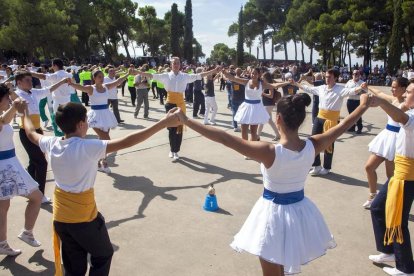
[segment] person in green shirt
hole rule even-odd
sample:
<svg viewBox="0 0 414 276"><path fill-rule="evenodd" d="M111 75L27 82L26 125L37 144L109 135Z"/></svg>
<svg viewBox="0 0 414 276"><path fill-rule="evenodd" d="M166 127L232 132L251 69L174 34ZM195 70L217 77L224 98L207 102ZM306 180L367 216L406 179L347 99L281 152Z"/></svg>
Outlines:
<svg viewBox="0 0 414 276"><path fill-rule="evenodd" d="M156 94L155 92L156 87L157 89L157 81L151 79L149 84L151 88L153 95L153 99L158 99L159 91L158 93L158 89ZM152 74L156 74L158 72L152 68L145 72ZM144 64L143 66L149 66L148 64Z"/></svg>
<svg viewBox="0 0 414 276"><path fill-rule="evenodd" d="M163 105L164 105L164 96L166 99L167 93L165 89L165 85L162 82L158 81L156 81L157 88L157 92L160 100L160 104ZM160 66L158 69L158 73L160 74L164 72L163 69L164 68ZM167 72L166 70L165 72Z"/></svg>
<svg viewBox="0 0 414 276"><path fill-rule="evenodd" d="M133 107L134 106L135 108L136 95L135 78L135 76L133 75L129 75L127 78L128 89L130 93L131 97L131 102ZM130 66L130 69L134 70L135 68L135 67L132 63Z"/></svg>

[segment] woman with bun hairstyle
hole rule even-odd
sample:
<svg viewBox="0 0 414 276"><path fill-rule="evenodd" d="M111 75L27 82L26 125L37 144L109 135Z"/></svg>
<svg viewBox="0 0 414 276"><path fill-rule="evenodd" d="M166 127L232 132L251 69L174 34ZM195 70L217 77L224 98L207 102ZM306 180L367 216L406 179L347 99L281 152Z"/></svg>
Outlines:
<svg viewBox="0 0 414 276"><path fill-rule="evenodd" d="M231 247L239 252L246 251L259 257L264 276L284 275L284 273L299 273L302 265L307 263L325 254L327 249L332 248L336 245L323 217L311 200L304 196L304 186L306 178L316 155L333 143L337 137L349 129L368 108L370 98L366 95L361 95L361 103L359 107L339 124L322 134L315 135L303 141L297 133L306 116L306 108L311 102L310 96L306 94L299 94L291 96L284 97L277 103L276 124L281 137L279 144L244 140L219 129L204 125L186 117L182 111L177 111L182 123L211 140L222 144L240 153L261 163L261 170L263 175L264 189L263 196L259 198L243 226L232 242Z"/></svg>

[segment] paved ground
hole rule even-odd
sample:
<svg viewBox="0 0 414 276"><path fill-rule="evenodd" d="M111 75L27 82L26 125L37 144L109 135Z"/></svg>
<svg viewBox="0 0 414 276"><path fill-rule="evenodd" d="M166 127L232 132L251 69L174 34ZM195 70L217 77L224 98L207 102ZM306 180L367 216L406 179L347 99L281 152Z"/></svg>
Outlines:
<svg viewBox="0 0 414 276"><path fill-rule="evenodd" d="M169 149L166 131L162 131L143 143L111 156L110 165L113 173L108 176L99 172L96 181L96 194L98 207L105 217L115 251L110 275L260 275L260 266L257 258L248 254L237 254L228 246L246 218L253 205L262 192L262 180L258 164L253 161L246 161L239 154L212 142L187 129L184 138L180 162L174 164L167 156ZM338 246L319 259L303 267L303 275L382 275L382 269L372 264L368 259L368 254L376 253L371 223L370 213L361 207L368 195L364 164L368 157L367 144L386 124L386 115L379 109L371 109L364 116L364 134L356 136L347 132L337 141L332 174L325 177L308 177L306 193L320 208L337 242ZM14 198L10 207L8 223L9 243L14 247L23 249L23 253L16 258L0 257L0 275L54 275L51 236L51 206L44 206L41 210L35 230L36 237L44 244L38 248L31 248L16 237L23 224L23 217L26 199ZM120 137L132 131L148 126L165 114L158 101L151 101L150 120L142 120L142 110L139 119L133 119L133 110L128 97L121 97L121 114L126 123L112 132L112 137ZM226 93L216 92L219 105L218 128L232 133L230 112L226 107ZM215 183L220 212L216 213L205 212L202 208L207 188L210 183ZM19 158L26 165L27 158L16 133L15 140ZM310 111L306 121L300 131L305 138L310 132ZM51 196L53 189L53 174L49 172L46 195ZM266 126L263 140L271 142L270 126ZM385 182L385 171L382 166L379 170L379 183ZM345 107L342 111L343 116L347 114Z"/></svg>

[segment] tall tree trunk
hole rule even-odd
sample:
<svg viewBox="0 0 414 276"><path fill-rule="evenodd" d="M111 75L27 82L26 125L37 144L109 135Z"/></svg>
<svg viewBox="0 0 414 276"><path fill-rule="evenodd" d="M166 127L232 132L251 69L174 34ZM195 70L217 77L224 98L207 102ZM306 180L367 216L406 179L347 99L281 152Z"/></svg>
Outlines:
<svg viewBox="0 0 414 276"><path fill-rule="evenodd" d="M304 48L304 43L302 38L301 40L301 50L302 58L302 62L305 63Z"/></svg>
<svg viewBox="0 0 414 276"><path fill-rule="evenodd" d="M348 55L349 67L349 71L352 72L352 67L351 54L350 47L350 43L348 43L347 48Z"/></svg>
<svg viewBox="0 0 414 276"><path fill-rule="evenodd" d="M257 45L257 54L256 58L258 61L259 57L259 47Z"/></svg>
<svg viewBox="0 0 414 276"><path fill-rule="evenodd" d="M295 61L297 61L297 46L296 41L297 40L293 39L295 52Z"/></svg>
<svg viewBox="0 0 414 276"><path fill-rule="evenodd" d="M310 63L312 66L313 62L313 47L311 47L310 50Z"/></svg>
<svg viewBox="0 0 414 276"><path fill-rule="evenodd" d="M285 40L283 43L284 47L285 57L285 61L288 61L288 54L287 43Z"/></svg>
<svg viewBox="0 0 414 276"><path fill-rule="evenodd" d="M407 40L407 38L404 34L403 39L403 44L406 55L406 58L407 66L410 66L410 51Z"/></svg>
<svg viewBox="0 0 414 276"><path fill-rule="evenodd" d="M265 34L263 29L262 36L262 41L263 59L266 60L266 56L265 43Z"/></svg>
<svg viewBox="0 0 414 276"><path fill-rule="evenodd" d="M271 44L271 59L273 62L274 58L274 51L275 53L274 48L274 42L272 38L271 41L272 39Z"/></svg>
<svg viewBox="0 0 414 276"><path fill-rule="evenodd" d="M128 44L129 44L127 40L126 41L123 34L121 34L121 39L127 55L128 60L129 59L131 58L128 48Z"/></svg>

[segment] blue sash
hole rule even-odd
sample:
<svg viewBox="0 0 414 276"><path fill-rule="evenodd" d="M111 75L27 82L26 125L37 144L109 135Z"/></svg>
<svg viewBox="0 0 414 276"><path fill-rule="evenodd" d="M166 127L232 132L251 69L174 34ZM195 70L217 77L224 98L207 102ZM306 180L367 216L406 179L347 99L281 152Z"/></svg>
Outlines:
<svg viewBox="0 0 414 276"><path fill-rule="evenodd" d="M261 100L251 100L245 99L244 102L251 104L257 104L261 103Z"/></svg>
<svg viewBox="0 0 414 276"><path fill-rule="evenodd" d="M94 110L99 110L108 109L109 107L109 105L107 104L103 104L101 105L91 105L91 109Z"/></svg>
<svg viewBox="0 0 414 276"><path fill-rule="evenodd" d="M4 160L9 159L16 156L14 147L13 149L5 151L0 151L0 160Z"/></svg>
<svg viewBox="0 0 414 276"><path fill-rule="evenodd" d="M303 189L299 191L287 193L278 193L268 190L264 187L263 198L264 198L273 202L280 205L287 205L299 202L299 201L303 200L304 196L304 191Z"/></svg>
<svg viewBox="0 0 414 276"><path fill-rule="evenodd" d="M387 123L386 128L387 130L398 133L400 129L400 127L395 126L388 124Z"/></svg>

